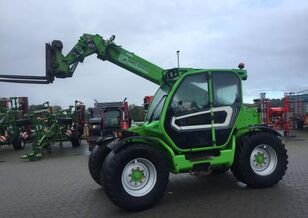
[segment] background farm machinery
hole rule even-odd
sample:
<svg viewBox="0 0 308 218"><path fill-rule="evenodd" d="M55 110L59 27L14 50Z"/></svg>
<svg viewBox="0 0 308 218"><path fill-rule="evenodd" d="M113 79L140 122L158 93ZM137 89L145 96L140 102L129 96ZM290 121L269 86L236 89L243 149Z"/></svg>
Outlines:
<svg viewBox="0 0 308 218"><path fill-rule="evenodd" d="M141 126L144 122L146 113L151 102L154 96L145 96L143 100L144 103L143 106L129 105L125 97L124 101L116 102L95 102L93 109L88 107L89 117L87 121L88 131L87 141L89 145L90 152L96 145L96 141L101 137L113 137L116 132L120 130L126 130L132 126Z"/></svg>
<svg viewBox="0 0 308 218"><path fill-rule="evenodd" d="M105 102L101 103L97 102L95 103L93 108L89 108L90 115L88 121L88 127L89 133L87 139L89 146L89 150L92 150L96 146L96 142L101 135L105 137L109 136L113 136L115 131L122 130L127 130L131 125L131 120L129 114L128 102L127 102L125 97L124 101L118 102Z"/></svg>
<svg viewBox="0 0 308 218"><path fill-rule="evenodd" d="M282 131L285 136L295 136L294 129L303 129L304 125L308 125L308 95L299 95L293 92L294 93L285 93L284 98L281 99L281 103L278 108L276 104L276 106L272 106L272 101L268 98L265 97L265 93L261 93L261 98L257 101L259 105L261 118L261 122L265 125L270 126L279 131Z"/></svg>
<svg viewBox="0 0 308 218"><path fill-rule="evenodd" d="M15 150L23 149L25 146L25 140L28 139L29 134L30 130L29 126L26 125L22 127L17 126L18 120L22 118L28 111L28 97L11 97L9 98L0 98L0 145L9 144L7 145L12 145Z"/></svg>
<svg viewBox="0 0 308 218"><path fill-rule="evenodd" d="M50 107L48 103L45 103L46 107L45 109L35 111L25 114L24 118L17 121L17 125L20 127L27 126L31 125L33 138L32 145L32 151L25 155L21 157L24 159L33 160L37 160L42 158L44 150L47 150L50 154L51 150L51 146L57 141L61 142L59 143L62 148L62 140L70 140L74 148L80 145L80 140L83 133L84 124L85 106L79 101L75 101L75 106L70 106L68 109L56 111L55 107Z"/></svg>

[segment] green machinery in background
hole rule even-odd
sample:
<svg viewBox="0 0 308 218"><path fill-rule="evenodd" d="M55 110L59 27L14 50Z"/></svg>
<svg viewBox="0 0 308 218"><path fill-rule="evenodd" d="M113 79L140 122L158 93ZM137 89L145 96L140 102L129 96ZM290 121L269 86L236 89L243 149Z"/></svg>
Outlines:
<svg viewBox="0 0 308 218"><path fill-rule="evenodd" d="M28 97L11 97L9 98L0 98L0 146L5 144L12 145L15 150L19 150L25 148L25 143L28 137L30 131L29 126L25 126L22 128L18 127L16 121L24 116L28 111Z"/></svg>
<svg viewBox="0 0 308 218"><path fill-rule="evenodd" d="M124 49L114 43L114 35L108 41L99 35L84 34L70 52L66 55L62 54L63 43L58 40L46 45L46 75L42 77L2 75L0 81L9 82L36 83L49 83L54 81L54 77L61 78L72 77L78 63L83 61L89 55L96 54L99 59L109 61L158 85L159 87L148 110L146 121L143 125L116 132L116 137L100 138L89 159L89 167L90 173L94 180L103 187L111 201L120 207L126 210L136 211L146 209L158 201L163 195L168 183L169 173L177 173L204 171L214 174L226 172L230 169L236 178L250 187L259 188L273 186L281 180L287 168L288 158L281 136L274 130L260 124L260 117L256 109L251 109L243 107L243 96L242 81L247 80L247 71L243 69L245 64L240 64L238 69L205 69L183 68L164 69Z"/></svg>
<svg viewBox="0 0 308 218"><path fill-rule="evenodd" d="M35 111L25 114L24 119L17 120L17 124L19 127L26 126L31 126L33 132L32 135L32 151L25 155L21 157L24 159L33 160L37 160L43 157L43 151L45 150L50 153L52 144L56 141L60 141L60 146L62 146L62 141L66 140L70 140L73 147L80 146L80 142L84 127L84 116L85 108L83 104L79 101L75 101L75 106L71 106L67 109L58 111L54 107L50 107L48 102L44 103L45 109Z"/></svg>

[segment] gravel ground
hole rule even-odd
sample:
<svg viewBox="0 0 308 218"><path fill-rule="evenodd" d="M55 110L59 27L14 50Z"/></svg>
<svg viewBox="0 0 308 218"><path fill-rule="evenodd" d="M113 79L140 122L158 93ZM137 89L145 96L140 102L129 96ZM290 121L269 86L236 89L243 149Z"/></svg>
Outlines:
<svg viewBox="0 0 308 218"><path fill-rule="evenodd" d="M265 189L250 189L235 179L230 172L223 175L198 177L187 174L177 175L171 175L166 194L158 204L148 210L136 213L126 213L112 204L104 193L103 189L92 180L88 172L87 163L89 155L85 141L80 148L72 148L68 142L61 149L58 145L54 145L52 154L48 154L43 160L32 162L25 161L18 158L26 151L15 151L7 146L0 147L0 217L136 217L252 217L307 217L308 211L308 190L307 186L308 180L308 130L297 132L297 137L287 138L286 143L289 156L289 166L286 175L278 185ZM27 150L31 149L29 144Z"/></svg>

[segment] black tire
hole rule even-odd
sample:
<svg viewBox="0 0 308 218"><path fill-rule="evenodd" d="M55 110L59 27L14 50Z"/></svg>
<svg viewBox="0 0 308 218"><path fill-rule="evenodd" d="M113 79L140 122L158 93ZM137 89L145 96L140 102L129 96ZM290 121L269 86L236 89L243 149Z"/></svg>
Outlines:
<svg viewBox="0 0 308 218"><path fill-rule="evenodd" d="M25 148L25 140L20 136L15 136L12 141L13 142L11 142L14 149L15 150L21 150Z"/></svg>
<svg viewBox="0 0 308 218"><path fill-rule="evenodd" d="M231 169L232 174L240 181L242 182L243 180L242 175L239 169L238 160L237 162L238 158L238 152L239 148L243 146L245 143L245 141L247 137L244 137L240 139L237 142L236 146L236 150L233 164L230 169Z"/></svg>
<svg viewBox="0 0 308 218"><path fill-rule="evenodd" d="M87 149L91 152L92 152L96 145L96 144L92 142L88 142L89 149Z"/></svg>
<svg viewBox="0 0 308 218"><path fill-rule="evenodd" d="M211 171L211 175L218 175L226 173L229 169L229 167L225 166L220 166L218 167L212 168Z"/></svg>
<svg viewBox="0 0 308 218"><path fill-rule="evenodd" d="M72 147L79 147L81 144L81 137L79 133L78 135L78 132L73 131L71 138Z"/></svg>
<svg viewBox="0 0 308 218"><path fill-rule="evenodd" d="M50 155L52 152L52 147L51 142L47 142L49 143L45 146L45 148Z"/></svg>
<svg viewBox="0 0 308 218"><path fill-rule="evenodd" d="M147 145L141 144L132 144L116 153L112 151L109 153L104 162L101 174L105 192L112 202L124 210L133 211L138 211L146 209L158 202L164 193L168 182L169 174L166 159L161 152ZM136 191L130 188L128 192L127 184L136 185L140 182L140 188L138 188L139 195ZM133 177L134 170L142 173L139 181L133 181ZM141 165L142 160L144 165ZM149 175L146 178L145 175ZM129 169L131 170L124 170Z"/></svg>
<svg viewBox="0 0 308 218"><path fill-rule="evenodd" d="M304 121L300 120L297 120L296 123L296 128L302 130L303 130L304 126Z"/></svg>
<svg viewBox="0 0 308 218"><path fill-rule="evenodd" d="M281 140L277 136L267 133L261 132L263 133L257 133L244 137L241 143L238 144L236 150L235 159L231 169L235 177L240 181L246 184L252 188L263 188L272 186L279 182L285 174L287 168L288 160L287 151L284 146Z"/></svg>
<svg viewBox="0 0 308 218"><path fill-rule="evenodd" d="M110 149L105 146L107 145L99 145L101 146L96 145L93 150L92 150L89 158L88 165L89 171L91 176L96 183L102 186L103 186L101 182L101 169L104 161L107 155L109 154L110 150Z"/></svg>

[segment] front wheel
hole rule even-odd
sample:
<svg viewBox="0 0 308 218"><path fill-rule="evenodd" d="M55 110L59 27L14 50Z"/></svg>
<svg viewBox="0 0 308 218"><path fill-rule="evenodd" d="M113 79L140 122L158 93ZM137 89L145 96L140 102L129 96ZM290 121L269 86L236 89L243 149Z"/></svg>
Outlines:
<svg viewBox="0 0 308 218"><path fill-rule="evenodd" d="M252 135L242 138L242 142L237 145L237 148L235 158L233 165L231 169L235 177L240 181L244 183L253 188L259 188L268 187L272 186L280 181L285 174L287 168L288 160L287 152L284 145L278 137L274 135L267 133L256 133Z"/></svg>
<svg viewBox="0 0 308 218"><path fill-rule="evenodd" d="M106 192L111 201L123 209L131 211L140 211L148 208L157 202L163 195L168 184L169 172L165 158L162 153L148 145L140 144L132 144L116 153L110 152L104 161L101 176Z"/></svg>

